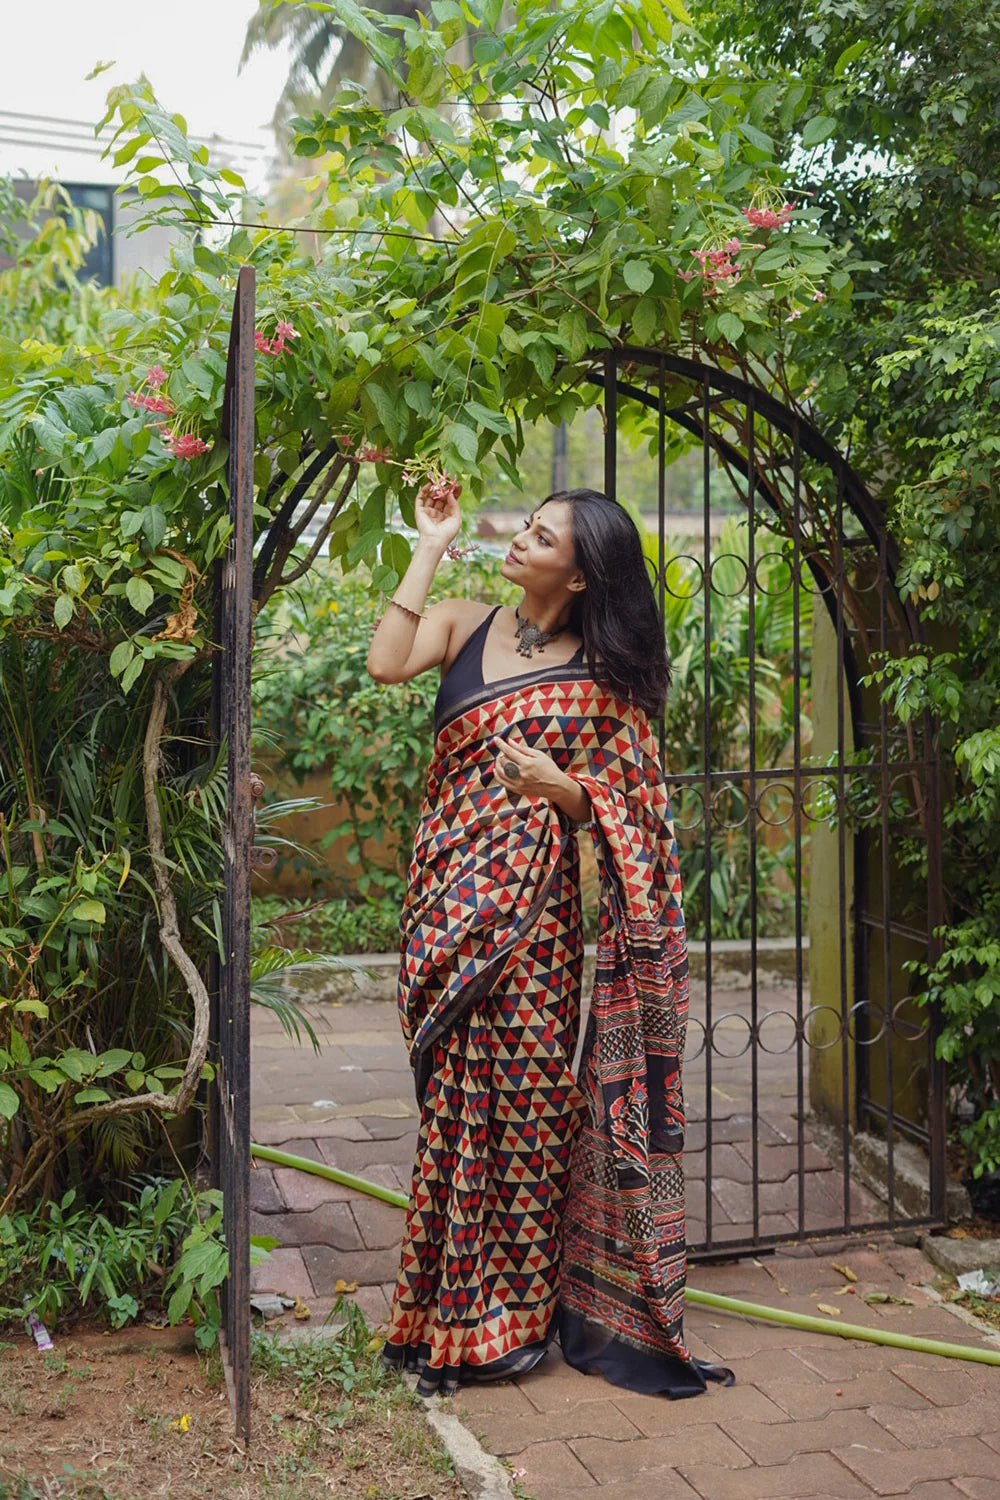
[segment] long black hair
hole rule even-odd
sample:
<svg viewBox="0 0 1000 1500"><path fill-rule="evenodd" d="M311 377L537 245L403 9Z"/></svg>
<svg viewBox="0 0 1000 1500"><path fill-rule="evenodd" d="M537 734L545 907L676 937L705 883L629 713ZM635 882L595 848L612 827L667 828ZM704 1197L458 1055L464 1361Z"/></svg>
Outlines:
<svg viewBox="0 0 1000 1500"><path fill-rule="evenodd" d="M662 713L670 680L665 638L638 531L623 507L602 493L586 488L552 493L547 500L569 503L575 560L586 580L587 588L574 599L570 625L583 639L586 661L595 680L612 688L619 696L636 704L654 719Z"/></svg>

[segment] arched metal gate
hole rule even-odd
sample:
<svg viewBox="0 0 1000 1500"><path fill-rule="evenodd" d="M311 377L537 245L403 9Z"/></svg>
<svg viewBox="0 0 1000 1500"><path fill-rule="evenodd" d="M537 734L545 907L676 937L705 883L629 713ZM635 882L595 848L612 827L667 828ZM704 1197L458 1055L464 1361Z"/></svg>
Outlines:
<svg viewBox="0 0 1000 1500"><path fill-rule="evenodd" d="M923 639L919 618L894 585L897 555L878 508L844 458L801 416L733 374L659 351L621 347L599 357L588 378L603 388L606 493L619 499L618 460L623 413L640 408L657 470L659 528L650 562L666 626L693 615L698 661L680 660L686 679L667 711L660 737L687 878L686 914L704 946L694 945L694 982L685 1066L689 1245L694 1259L833 1234L942 1220L945 1194L945 1076L935 1052L934 1016L912 1002L911 965L933 957L942 908L939 775L933 722L896 722L868 677L885 657L904 657ZM702 505L680 557L666 531L668 455L679 428L701 447ZM721 988L719 929L740 908L748 974L745 989ZM851 1179L860 1135L874 1173L867 1192ZM721 490L736 508L727 537L715 541ZM900 1197L897 1157L910 1142L906 1203ZM780 958L792 982L776 988L766 970ZM786 943L764 943L764 923L778 924ZM924 1175L914 1196L913 1162Z"/></svg>
<svg viewBox="0 0 1000 1500"><path fill-rule="evenodd" d="M688 626L691 646L674 660L680 685L660 731L688 885L686 907L696 963L685 1070L689 1243L693 1259L899 1223L895 1162L902 1141L926 1146L926 1202L905 1212L910 1225L944 1217L945 1073L934 1056L934 1017L911 1004L908 963L932 956L942 905L938 771L932 722L897 723L864 678L883 656L903 656L921 639L920 620L894 587L896 555L876 506L849 465L804 418L733 374L657 351L623 347L596 356L589 377L603 391L606 493L618 499L620 426L641 424L657 474L658 522L650 563L668 632ZM224 1190L232 1275L224 1298L226 1367L238 1433L249 1436L248 1176L249 1070L249 877L253 839L249 766L249 664L252 585L253 279L244 272L234 313L226 408L233 538L220 577L214 729L229 746L230 775L223 930L225 955L213 1016L212 1156L216 1180ZM666 530L669 458L678 430L701 449L702 501L683 555L676 556ZM862 1194L851 1183L852 1144L859 1130L881 1143L886 1181L881 1202ZM719 951L740 910L748 975L743 989L722 988ZM782 920L791 983L775 989L766 970L773 948L764 926ZM728 539L713 545L722 489L735 507Z"/></svg>

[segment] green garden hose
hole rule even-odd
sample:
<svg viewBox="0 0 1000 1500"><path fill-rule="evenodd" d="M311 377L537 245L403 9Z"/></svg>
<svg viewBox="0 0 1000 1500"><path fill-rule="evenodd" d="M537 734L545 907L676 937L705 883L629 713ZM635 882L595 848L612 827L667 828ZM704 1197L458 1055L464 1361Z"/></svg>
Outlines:
<svg viewBox="0 0 1000 1500"><path fill-rule="evenodd" d="M688 1286L685 1292L685 1300L693 1304L829 1335L887 1345L919 1353L933 1354L987 1364L1000 1366L1000 1349L961 1345L848 1323L840 1324L828 1319L757 1304L695 1289ZM403 1209L409 1204L406 1196L330 1165L251 1143L251 1155L271 1163L311 1173Z"/></svg>

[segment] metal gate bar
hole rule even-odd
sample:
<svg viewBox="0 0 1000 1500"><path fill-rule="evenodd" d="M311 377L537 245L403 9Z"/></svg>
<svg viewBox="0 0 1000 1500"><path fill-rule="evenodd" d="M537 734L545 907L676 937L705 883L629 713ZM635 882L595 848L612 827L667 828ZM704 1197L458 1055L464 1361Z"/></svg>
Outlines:
<svg viewBox="0 0 1000 1500"><path fill-rule="evenodd" d="M223 959L216 965L211 1044L216 1073L211 1091L210 1144L213 1182L223 1193L224 1232L229 1256L229 1277L220 1290L222 1321L220 1336L221 1355L237 1436L250 1441L249 1181L250 1115L249 997L250 969L250 884L253 820L250 775L253 519L255 271L245 266L239 274L231 323L221 433L229 442L228 481L231 534L216 576L216 651L213 661L213 732L215 744L227 746L227 808L223 831L224 887L222 915Z"/></svg>

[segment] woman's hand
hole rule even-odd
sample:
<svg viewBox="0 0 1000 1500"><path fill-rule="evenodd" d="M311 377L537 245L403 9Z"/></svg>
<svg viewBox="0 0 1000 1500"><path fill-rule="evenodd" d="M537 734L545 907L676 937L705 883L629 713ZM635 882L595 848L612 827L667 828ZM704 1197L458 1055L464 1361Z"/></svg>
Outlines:
<svg viewBox="0 0 1000 1500"><path fill-rule="evenodd" d="M588 795L581 785L560 769L554 760L547 753L504 739L499 745L495 768L497 780L514 796L543 797L551 801L576 822L586 822L590 815L590 804Z"/></svg>
<svg viewBox="0 0 1000 1500"><path fill-rule="evenodd" d="M415 521L418 535L421 539L439 546L443 550L455 539L461 527L462 515L456 494L448 492L437 495L419 495L415 504Z"/></svg>

